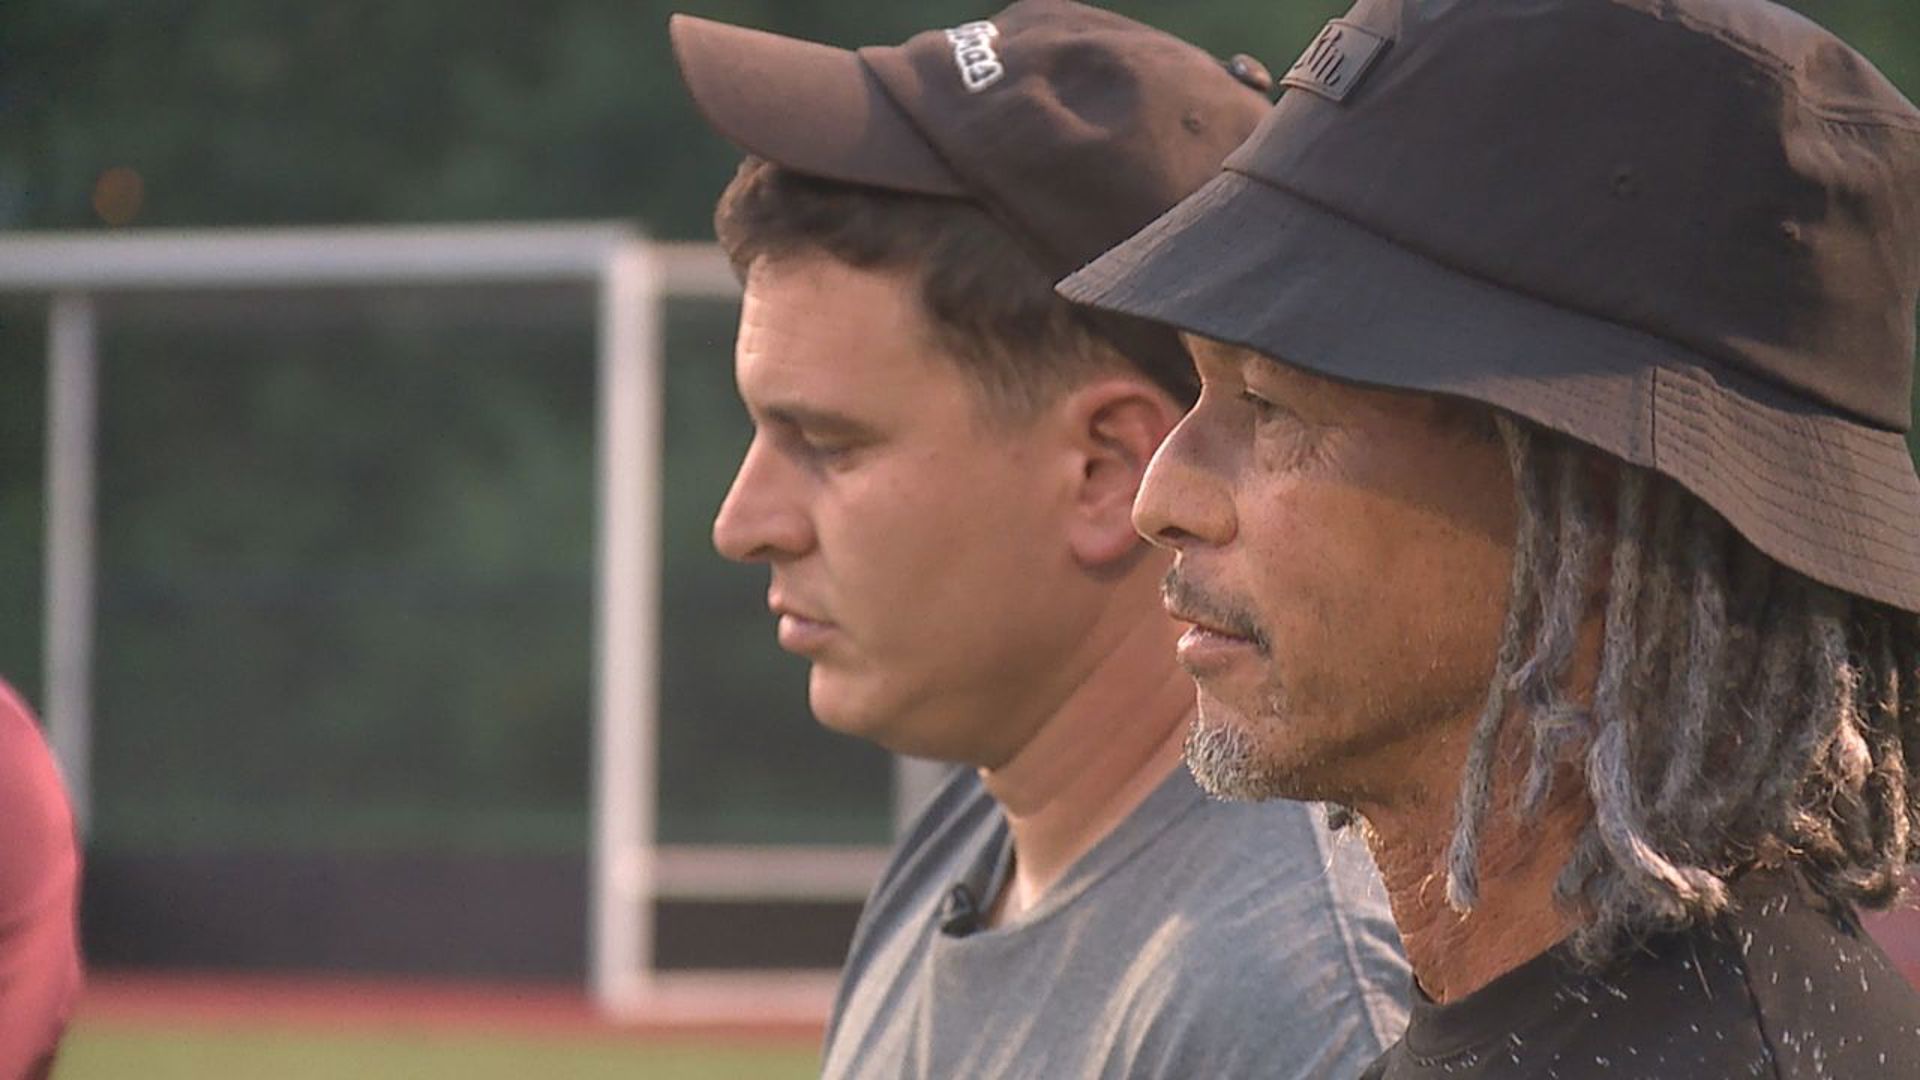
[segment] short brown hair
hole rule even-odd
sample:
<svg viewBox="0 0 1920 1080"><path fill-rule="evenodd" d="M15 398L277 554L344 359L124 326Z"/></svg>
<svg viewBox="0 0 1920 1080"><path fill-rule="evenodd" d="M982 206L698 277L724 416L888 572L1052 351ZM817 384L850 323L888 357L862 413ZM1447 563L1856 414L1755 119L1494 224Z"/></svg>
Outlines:
<svg viewBox="0 0 1920 1080"><path fill-rule="evenodd" d="M715 211L715 234L740 275L758 258L824 254L863 269L917 268L920 300L942 343L977 385L991 414L1002 419L1028 417L1064 390L1098 372L1134 367L1184 405L1194 400L1193 373L1139 370L1096 328L1095 317L1056 296L1051 277L1010 232L977 204L955 198L921 195L820 179L748 156L721 196Z"/></svg>

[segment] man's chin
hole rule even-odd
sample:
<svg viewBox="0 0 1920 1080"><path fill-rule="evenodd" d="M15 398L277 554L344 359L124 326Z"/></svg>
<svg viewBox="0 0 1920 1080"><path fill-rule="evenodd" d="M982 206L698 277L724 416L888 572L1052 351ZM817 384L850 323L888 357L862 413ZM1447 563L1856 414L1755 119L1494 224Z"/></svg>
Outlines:
<svg viewBox="0 0 1920 1080"><path fill-rule="evenodd" d="M842 673L825 670L817 661L811 668L808 687L809 708L818 723L830 731L873 741L879 732L881 723L871 702L865 699Z"/></svg>
<svg viewBox="0 0 1920 1080"><path fill-rule="evenodd" d="M824 728L835 733L883 744L886 736L886 724L866 711L828 697L815 696L810 699L810 709L817 723Z"/></svg>
<svg viewBox="0 0 1920 1080"><path fill-rule="evenodd" d="M1233 800L1254 801L1286 797L1286 791L1264 767L1257 743L1242 726L1212 723L1201 719L1189 730L1184 747L1185 760L1189 770L1200 787L1214 797Z"/></svg>
<svg viewBox="0 0 1920 1080"><path fill-rule="evenodd" d="M893 753L917 756L931 756L912 736L918 725L896 697L875 693L875 684L849 677L845 672L825 670L816 663L809 681L809 707L817 723L827 730L867 742Z"/></svg>
<svg viewBox="0 0 1920 1080"><path fill-rule="evenodd" d="M1203 703L1198 716L1188 732L1184 747L1186 765L1202 789L1215 797L1238 801L1260 801L1283 799L1302 801L1319 801L1336 797L1327 784L1315 782L1313 771L1258 736L1258 727L1271 721L1219 715L1222 710Z"/></svg>

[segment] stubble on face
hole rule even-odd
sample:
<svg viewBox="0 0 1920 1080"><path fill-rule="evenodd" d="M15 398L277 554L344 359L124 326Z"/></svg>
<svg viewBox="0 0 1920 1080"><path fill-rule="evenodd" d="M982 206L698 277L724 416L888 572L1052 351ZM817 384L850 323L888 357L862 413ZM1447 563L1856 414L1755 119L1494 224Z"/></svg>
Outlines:
<svg viewBox="0 0 1920 1080"><path fill-rule="evenodd" d="M1452 789L1453 747L1483 701L1510 572L1512 487L1503 449L1452 419L1428 396L1340 383L1230 346L1189 339L1204 387L1201 399L1163 446L1142 488L1134 518L1144 534L1176 552L1176 569L1166 590L1168 612L1201 633L1182 655L1198 686L1199 714L1186 743L1190 770L1207 790L1228 798L1332 801L1363 810ZM1241 638L1237 652L1207 631Z"/></svg>
<svg viewBox="0 0 1920 1080"><path fill-rule="evenodd" d="M1222 799L1253 801L1291 797L1294 785L1287 771L1276 767L1264 749L1266 740L1250 729L1280 723L1285 714L1286 693L1269 665L1267 684L1261 691L1261 710L1254 716L1232 717L1217 715L1223 706L1202 693L1196 717L1185 738L1183 752L1189 771L1205 792ZM1231 599L1209 592L1184 577L1177 566L1168 572L1161 588L1165 607L1247 639L1261 658L1270 665L1272 657L1271 639L1251 612Z"/></svg>
<svg viewBox="0 0 1920 1080"><path fill-rule="evenodd" d="M1183 750L1188 769L1203 790L1217 798L1240 801L1258 801L1297 797L1292 776L1276 768L1263 751L1263 741L1249 730L1249 724L1276 721L1283 709L1284 696L1275 691L1270 707L1272 714L1225 722L1211 715L1203 704L1185 739Z"/></svg>

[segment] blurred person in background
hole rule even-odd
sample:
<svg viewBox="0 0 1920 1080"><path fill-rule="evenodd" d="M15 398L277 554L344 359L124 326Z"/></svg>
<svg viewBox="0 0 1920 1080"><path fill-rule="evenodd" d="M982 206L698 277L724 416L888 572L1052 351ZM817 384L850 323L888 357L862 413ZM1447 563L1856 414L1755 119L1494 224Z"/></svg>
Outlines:
<svg viewBox="0 0 1920 1080"><path fill-rule="evenodd" d="M1267 110L1270 78L1248 57L1222 63L1184 42L1113 14L1060 0L1027 0L986 20L853 52L684 16L672 20L673 43L693 99L715 128L750 154L719 201L715 229L746 283L736 354L736 382L756 431L712 530L723 555L768 566L781 645L811 660L809 703L822 724L898 752L959 764L898 845L857 926L827 1036L823 1071L831 1077L1324 1077L1353 1075L1399 1032L1407 977L1378 883L1361 844L1335 844L1318 809L1293 804L1237 805L1207 800L1179 760L1195 699L1172 654L1177 627L1160 609L1157 586L1168 562L1131 529L1130 507L1148 460L1194 393L1191 361L1172 334L1124 319L1084 319L1052 294L1050 282L1150 220L1206 178Z"/></svg>
<svg viewBox="0 0 1920 1080"><path fill-rule="evenodd" d="M80 863L74 820L65 789L37 721L13 688L0 680L0 1078L7 1080L43 1080L51 1075L57 1046L77 1003L82 981L76 922Z"/></svg>
<svg viewBox="0 0 1920 1080"><path fill-rule="evenodd" d="M1920 814L1920 486L1907 445L1920 273L1920 112L1849 46L1800 16L1760 0L1534 0L1525 4L1363 0L1310 47L1263 127L1198 194L1061 287L1073 299L1189 332L1204 387L1151 466L1135 512L1141 531L1177 554L1166 592L1202 702L1187 761L1208 789L1234 797L1332 800L1359 814L1383 874L1420 990L1406 1036L1365 1075L1384 1078L1912 1077L1920 1067L1920 1001L1861 930L1855 908L1892 902L1909 871Z"/></svg>

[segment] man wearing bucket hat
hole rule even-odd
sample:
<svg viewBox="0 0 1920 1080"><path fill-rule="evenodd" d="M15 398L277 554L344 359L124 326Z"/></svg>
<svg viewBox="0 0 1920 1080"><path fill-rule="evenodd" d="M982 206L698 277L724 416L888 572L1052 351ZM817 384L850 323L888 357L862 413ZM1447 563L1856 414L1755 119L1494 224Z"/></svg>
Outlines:
<svg viewBox="0 0 1920 1080"><path fill-rule="evenodd" d="M747 283L735 360L738 385L756 430L713 529L724 555L768 565L781 645L811 660L810 705L823 724L895 750L961 765L912 825L861 915L828 1034L824 1071L834 1077L1353 1076L1399 1033L1406 976L1384 900L1362 844L1333 841L1318 813L1296 804L1237 805L1207 800L1179 761L1194 699L1171 651L1178 629L1158 605L1165 560L1133 532L1129 511L1147 460L1193 395L1192 363L1171 331L1126 319L1086 319L1052 293L1052 281L1142 226L1205 180L1266 112L1268 78L1245 57L1224 65L1189 44L1112 14L1061 0L1025 0L988 20L853 52L677 15L673 45L694 100L714 127L751 154L720 200L715 228Z"/></svg>
<svg viewBox="0 0 1920 1080"><path fill-rule="evenodd" d="M1760 0L1364 0L1322 34L1282 81L1289 90L1219 177L1141 234L1062 284L1066 297L1189 333L1204 391L1154 461L1135 508L1141 531L1177 553L1165 591L1201 701L1187 760L1216 793L1337 801L1365 822L1420 989L1407 1035L1369 1077L1909 1077L1920 1064L1920 1003L1859 928L1854 908L1891 902L1913 857L1920 765L1920 490L1907 447L1920 251L1920 115L1865 59L1808 20Z"/></svg>

